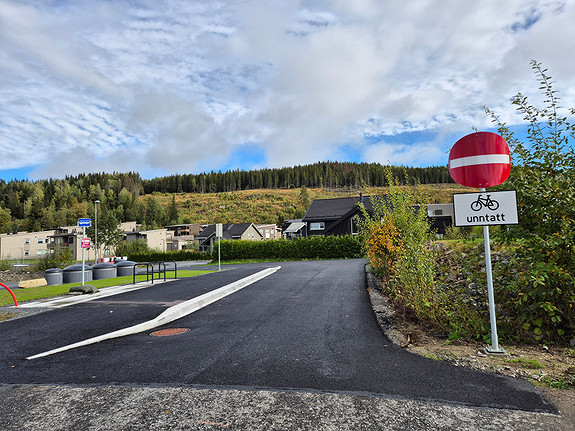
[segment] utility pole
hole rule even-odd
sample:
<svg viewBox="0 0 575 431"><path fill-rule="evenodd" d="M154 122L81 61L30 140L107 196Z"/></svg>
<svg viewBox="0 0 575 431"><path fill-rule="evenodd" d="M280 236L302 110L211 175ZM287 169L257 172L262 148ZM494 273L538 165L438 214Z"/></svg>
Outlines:
<svg viewBox="0 0 575 431"><path fill-rule="evenodd" d="M97 225L97 204L101 202L99 200L95 200L94 204L95 208L95 239L94 243L95 251L95 264L99 263L98 262L98 247L97 234L98 230Z"/></svg>

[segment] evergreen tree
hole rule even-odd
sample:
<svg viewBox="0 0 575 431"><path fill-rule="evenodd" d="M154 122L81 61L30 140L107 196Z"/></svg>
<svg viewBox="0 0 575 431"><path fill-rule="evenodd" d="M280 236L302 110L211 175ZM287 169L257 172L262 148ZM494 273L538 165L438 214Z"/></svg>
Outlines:
<svg viewBox="0 0 575 431"><path fill-rule="evenodd" d="M170 202L170 203L166 209L165 217L165 221L167 225L174 225L179 223L179 212L176 203L175 199L175 195L172 194L172 198Z"/></svg>

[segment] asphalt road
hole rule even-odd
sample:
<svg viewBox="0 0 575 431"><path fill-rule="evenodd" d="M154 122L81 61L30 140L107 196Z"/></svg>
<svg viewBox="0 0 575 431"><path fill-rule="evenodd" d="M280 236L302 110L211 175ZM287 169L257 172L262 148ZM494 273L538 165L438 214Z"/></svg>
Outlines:
<svg viewBox="0 0 575 431"><path fill-rule="evenodd" d="M157 338L145 332L27 361L28 356L138 323L155 317L169 306L194 297L272 265L248 265L220 273L162 284L145 289L1 323L0 382L12 384L90 384L190 385L197 388L286 390L331 392L348 395L395 397L413 400L437 401L479 407L494 407L539 412L555 412L554 408L526 381L457 367L411 354L394 345L382 333L372 312L366 290L364 260L284 262L280 271L168 326L189 329L185 334Z"/></svg>

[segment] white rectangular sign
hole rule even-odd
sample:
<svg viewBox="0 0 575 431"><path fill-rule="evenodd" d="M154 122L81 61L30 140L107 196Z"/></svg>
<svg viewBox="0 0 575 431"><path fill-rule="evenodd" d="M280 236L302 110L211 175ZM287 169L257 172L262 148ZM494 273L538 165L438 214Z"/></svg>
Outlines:
<svg viewBox="0 0 575 431"><path fill-rule="evenodd" d="M503 191L499 192L487 192L458 194L454 194L454 212L455 218L454 222L455 226L478 226L501 225L518 224L518 219L516 193L515 191Z"/></svg>

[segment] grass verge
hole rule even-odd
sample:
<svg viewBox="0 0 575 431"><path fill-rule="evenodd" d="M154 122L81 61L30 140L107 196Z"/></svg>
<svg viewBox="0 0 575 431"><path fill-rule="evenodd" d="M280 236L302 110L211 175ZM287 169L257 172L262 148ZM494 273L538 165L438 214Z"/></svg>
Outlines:
<svg viewBox="0 0 575 431"><path fill-rule="evenodd" d="M33 300L53 297L68 294L70 287L81 285L81 282L61 285L21 289L14 289L12 290L19 303ZM126 276L113 278L84 282L99 289L102 288L120 285L129 284L133 283L133 276ZM212 270L182 270L178 272L178 278L186 278L208 273L215 272ZM13 299L7 290L3 289L0 292L0 305L9 305L13 304ZM146 281L146 275L136 275L136 282ZM166 271L166 278L174 278L174 271Z"/></svg>

